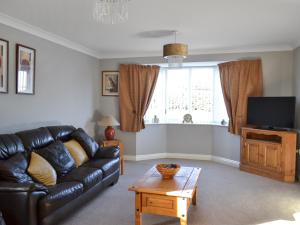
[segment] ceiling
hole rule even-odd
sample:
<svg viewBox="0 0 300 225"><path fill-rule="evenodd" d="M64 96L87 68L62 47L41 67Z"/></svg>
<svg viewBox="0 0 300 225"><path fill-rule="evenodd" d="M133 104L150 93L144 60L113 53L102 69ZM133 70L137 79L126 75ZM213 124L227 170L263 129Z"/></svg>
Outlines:
<svg viewBox="0 0 300 225"><path fill-rule="evenodd" d="M145 33L160 30L178 30L177 41L188 44L190 54L244 51L275 50L287 50L292 49L300 45L300 0L294 0L131 0L129 4L129 21L123 24L109 25L98 24L93 20L92 15L94 0L13 0L0 0L0 23L9 24L8 20L16 19L12 24L23 23L23 27L31 25L30 30L38 30L72 45L83 48L100 58L132 57L143 56L157 56L162 55L162 45L174 40L173 36L156 37L151 34L149 38Z"/></svg>

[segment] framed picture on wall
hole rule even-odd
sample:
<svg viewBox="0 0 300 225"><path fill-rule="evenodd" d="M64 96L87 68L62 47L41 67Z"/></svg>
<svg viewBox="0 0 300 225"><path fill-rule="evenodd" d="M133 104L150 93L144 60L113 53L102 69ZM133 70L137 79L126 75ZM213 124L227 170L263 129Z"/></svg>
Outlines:
<svg viewBox="0 0 300 225"><path fill-rule="evenodd" d="M117 71L103 71L102 74L102 95L105 96L118 96L119 94L119 72Z"/></svg>
<svg viewBox="0 0 300 225"><path fill-rule="evenodd" d="M5 40L1 39L0 40L0 93L8 93L8 70L9 52L9 42Z"/></svg>
<svg viewBox="0 0 300 225"><path fill-rule="evenodd" d="M35 92L35 70L36 50L34 49L17 43L16 48L16 93L19 94L26 94L33 95Z"/></svg>

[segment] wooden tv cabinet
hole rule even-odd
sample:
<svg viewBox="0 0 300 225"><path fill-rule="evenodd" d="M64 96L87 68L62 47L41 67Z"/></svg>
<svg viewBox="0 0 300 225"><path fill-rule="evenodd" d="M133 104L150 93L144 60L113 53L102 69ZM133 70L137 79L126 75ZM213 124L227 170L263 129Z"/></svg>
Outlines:
<svg viewBox="0 0 300 225"><path fill-rule="evenodd" d="M293 131L286 131L266 130L251 128L244 127L242 130L241 139L240 170L256 174L287 182L295 182L296 148L297 133Z"/></svg>

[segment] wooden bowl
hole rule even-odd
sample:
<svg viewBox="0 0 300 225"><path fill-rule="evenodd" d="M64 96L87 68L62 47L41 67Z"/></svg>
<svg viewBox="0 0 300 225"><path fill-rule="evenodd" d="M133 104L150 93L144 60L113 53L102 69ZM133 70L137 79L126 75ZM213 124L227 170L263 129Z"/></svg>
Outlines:
<svg viewBox="0 0 300 225"><path fill-rule="evenodd" d="M172 179L180 169L180 165L178 164L167 164L161 163L163 164L157 164L156 167L157 171L161 174L163 179Z"/></svg>

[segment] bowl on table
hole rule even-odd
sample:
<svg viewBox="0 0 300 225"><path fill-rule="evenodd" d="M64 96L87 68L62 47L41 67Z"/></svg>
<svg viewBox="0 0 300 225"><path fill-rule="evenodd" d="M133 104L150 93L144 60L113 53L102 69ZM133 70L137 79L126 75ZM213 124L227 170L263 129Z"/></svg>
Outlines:
<svg viewBox="0 0 300 225"><path fill-rule="evenodd" d="M172 164L160 163L162 164L157 164L156 167L157 171L161 174L163 179L172 179L180 169L180 165L178 164Z"/></svg>

